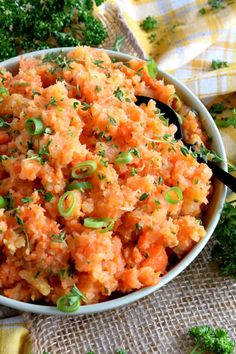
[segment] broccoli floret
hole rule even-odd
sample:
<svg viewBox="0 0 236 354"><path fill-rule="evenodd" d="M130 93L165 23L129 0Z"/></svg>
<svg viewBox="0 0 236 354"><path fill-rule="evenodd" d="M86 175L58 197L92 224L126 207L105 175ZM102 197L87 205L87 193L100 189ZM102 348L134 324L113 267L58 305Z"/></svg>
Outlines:
<svg viewBox="0 0 236 354"><path fill-rule="evenodd" d="M145 31L146 32L148 32L156 28L157 26L157 21L153 16L150 16L146 17L144 21L140 24L141 29Z"/></svg>
<svg viewBox="0 0 236 354"><path fill-rule="evenodd" d="M235 345L228 333L225 329L218 328L214 329L209 326L201 326L196 326L191 328L188 333L191 337L195 339L196 345L189 354L201 354L206 352L210 354L210 353L215 354L233 354Z"/></svg>

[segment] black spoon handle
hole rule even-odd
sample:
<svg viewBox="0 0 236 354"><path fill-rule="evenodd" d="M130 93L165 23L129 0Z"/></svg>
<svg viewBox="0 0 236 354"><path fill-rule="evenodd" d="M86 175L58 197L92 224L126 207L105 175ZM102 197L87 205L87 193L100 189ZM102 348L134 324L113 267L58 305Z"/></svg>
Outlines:
<svg viewBox="0 0 236 354"><path fill-rule="evenodd" d="M217 178L224 184L234 192L236 192L236 178L219 167L213 162L208 160L207 159L207 164L208 166L212 171L214 176ZM200 162L206 163L203 159L200 158L196 159Z"/></svg>

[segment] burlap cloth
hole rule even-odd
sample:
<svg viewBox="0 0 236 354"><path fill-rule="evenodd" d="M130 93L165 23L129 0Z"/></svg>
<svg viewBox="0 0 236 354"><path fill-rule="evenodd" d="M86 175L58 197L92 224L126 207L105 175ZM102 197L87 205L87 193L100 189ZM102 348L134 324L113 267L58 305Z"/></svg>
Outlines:
<svg viewBox="0 0 236 354"><path fill-rule="evenodd" d="M46 351L52 354L60 354L85 353L91 350L98 354L106 354L115 353L116 349L122 347L130 354L136 353L185 354L189 353L192 344L186 334L188 328L194 325L209 324L215 326L222 326L230 331L232 338L236 339L236 284L233 280L222 277L211 263L211 252L212 242L210 242L198 257L183 273L173 281L158 291L144 299L122 308L104 313L77 317L60 317L24 314L24 318L28 321L34 344L33 353L40 354ZM142 57L142 52L132 35L121 21L117 13L107 13L103 20L109 25L109 38L103 47L112 48L116 34L122 34L127 38L121 51Z"/></svg>

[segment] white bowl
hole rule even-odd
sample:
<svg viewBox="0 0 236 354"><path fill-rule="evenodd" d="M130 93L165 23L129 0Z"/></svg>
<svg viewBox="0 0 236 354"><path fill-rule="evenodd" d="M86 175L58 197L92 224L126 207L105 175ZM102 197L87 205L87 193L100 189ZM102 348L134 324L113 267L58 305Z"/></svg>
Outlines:
<svg viewBox="0 0 236 354"><path fill-rule="evenodd" d="M144 297L156 291L172 280L186 268L199 254L209 240L219 220L226 194L226 187L218 181L213 179L214 189L214 193L204 216L204 224L206 228L206 235L177 265L161 278L159 284L141 289L113 300L106 301L101 303L81 306L78 311L69 315L81 315L101 312L117 308L128 304ZM164 78L165 83L170 83L174 85L178 94L183 99L185 103L199 112L203 125L209 135L212 139L212 144L211 148L226 161L226 155L223 143L219 132L211 116L205 107L197 97L183 84L171 75L159 69L158 78ZM35 313L53 315L68 315L67 313L63 313L57 310L55 306L49 306L26 303L19 301L13 300L4 296L0 296L0 304L20 310ZM17 74L20 56L1 62L0 65L4 67L13 74ZM24 55L25 58L35 56L39 56L54 52L55 53L62 51L66 53L74 48L58 48L33 52ZM109 55L123 62L129 61L134 58L129 55L106 50ZM223 169L227 170L226 164L222 162L220 165Z"/></svg>

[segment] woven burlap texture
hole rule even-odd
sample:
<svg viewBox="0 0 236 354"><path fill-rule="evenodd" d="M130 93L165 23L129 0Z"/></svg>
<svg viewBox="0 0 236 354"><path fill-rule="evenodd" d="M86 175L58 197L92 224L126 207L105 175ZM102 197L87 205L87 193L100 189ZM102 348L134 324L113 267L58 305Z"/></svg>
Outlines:
<svg viewBox="0 0 236 354"><path fill-rule="evenodd" d="M210 260L211 242L201 254L180 276L160 290L142 300L122 308L104 313L77 317L60 317L24 314L31 330L34 345L33 354L41 354L45 351L51 354L83 354L91 350L98 354L112 354L119 348L124 348L130 354L149 353L172 354L185 354L189 353L192 343L186 334L190 326L205 324L227 328L236 341L236 285L234 281L220 276L217 270L213 268ZM117 34L123 34L126 39L121 51L140 57L144 54L122 21L120 14L112 9L105 13L100 16L109 28L109 38L104 45L105 48L111 49Z"/></svg>

